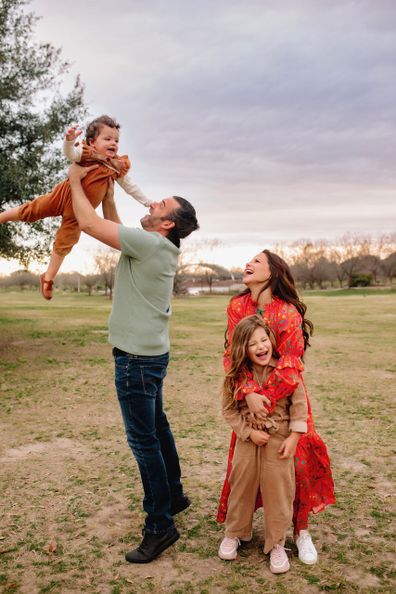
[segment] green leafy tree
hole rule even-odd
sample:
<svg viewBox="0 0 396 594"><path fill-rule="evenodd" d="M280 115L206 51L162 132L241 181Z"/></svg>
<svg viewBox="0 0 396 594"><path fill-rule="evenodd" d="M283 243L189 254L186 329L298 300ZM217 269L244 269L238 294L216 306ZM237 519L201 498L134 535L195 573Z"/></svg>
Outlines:
<svg viewBox="0 0 396 594"><path fill-rule="evenodd" d="M22 0L0 0L0 210L16 206L50 190L63 177L66 164L60 149L60 141L68 124L77 121L86 114L83 99L83 87L78 76L73 83L70 92L62 94L60 88L69 69L69 64L61 59L61 51L48 44L33 41L33 33L38 17L25 11L26 2ZM52 218L32 224L12 223L0 225L0 256L6 258L17 258L26 266L32 259L40 259L48 254L54 223Z"/></svg>

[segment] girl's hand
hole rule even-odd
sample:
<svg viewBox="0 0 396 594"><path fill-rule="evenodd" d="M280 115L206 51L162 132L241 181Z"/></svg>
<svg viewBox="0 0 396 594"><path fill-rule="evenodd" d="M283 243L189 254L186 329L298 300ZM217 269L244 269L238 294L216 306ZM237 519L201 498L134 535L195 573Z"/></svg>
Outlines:
<svg viewBox="0 0 396 594"><path fill-rule="evenodd" d="M247 410L248 411L243 413L243 418L246 422L249 427L256 430L264 430L265 428L264 421L262 420L259 421L254 414Z"/></svg>
<svg viewBox="0 0 396 594"><path fill-rule="evenodd" d="M301 434L296 432L292 432L283 442L280 447L278 451L280 459L288 459L292 458L295 454L296 448Z"/></svg>
<svg viewBox="0 0 396 594"><path fill-rule="evenodd" d="M253 392L246 395L245 398L247 404L250 412L254 414L258 420L265 420L268 414L268 410L265 408L265 404L270 405L270 400L266 397L262 395Z"/></svg>
<svg viewBox="0 0 396 594"><path fill-rule="evenodd" d="M271 436L267 433L263 431L253 430L251 430L250 435L250 439L254 444L258 446L262 446L266 445L270 437Z"/></svg>
<svg viewBox="0 0 396 594"><path fill-rule="evenodd" d="M76 126L71 126L67 131L65 137L67 141L74 141L78 136L82 134L82 130L80 129Z"/></svg>

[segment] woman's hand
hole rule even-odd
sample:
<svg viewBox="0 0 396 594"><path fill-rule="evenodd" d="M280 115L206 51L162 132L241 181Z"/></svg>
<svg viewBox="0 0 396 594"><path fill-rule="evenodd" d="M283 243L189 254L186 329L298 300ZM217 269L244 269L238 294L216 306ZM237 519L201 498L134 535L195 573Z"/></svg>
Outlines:
<svg viewBox="0 0 396 594"><path fill-rule="evenodd" d="M280 447L278 451L280 459L288 459L292 458L295 454L296 449L301 433L291 432L289 436L284 440Z"/></svg>
<svg viewBox="0 0 396 594"><path fill-rule="evenodd" d="M257 420L264 420L267 416L269 411L265 407L265 405L269 405L271 404L270 400L266 397L262 395L253 392L246 395L245 398L247 404L250 412L256 416Z"/></svg>
<svg viewBox="0 0 396 594"><path fill-rule="evenodd" d="M262 446L266 445L270 437L271 436L267 433L263 431L253 430L251 430L250 435L250 439L254 444L258 446Z"/></svg>

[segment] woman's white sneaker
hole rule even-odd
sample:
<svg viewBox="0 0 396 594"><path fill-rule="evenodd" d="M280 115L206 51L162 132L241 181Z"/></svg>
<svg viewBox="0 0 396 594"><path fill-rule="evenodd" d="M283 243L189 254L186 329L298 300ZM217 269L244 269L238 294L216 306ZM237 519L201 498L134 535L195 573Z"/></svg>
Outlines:
<svg viewBox="0 0 396 594"><path fill-rule="evenodd" d="M237 555L237 550L240 545L240 540L236 537L224 537L221 543L219 548L218 555L221 559L226 560L231 560L236 559Z"/></svg>
<svg viewBox="0 0 396 594"><path fill-rule="evenodd" d="M280 545L275 545L270 552L270 571L275 574L286 573L290 568L289 561L284 547Z"/></svg>
<svg viewBox="0 0 396 594"><path fill-rule="evenodd" d="M301 530L298 537L295 542L298 549L298 556L301 562L305 564L311 565L316 563L318 559L318 555L308 530Z"/></svg>

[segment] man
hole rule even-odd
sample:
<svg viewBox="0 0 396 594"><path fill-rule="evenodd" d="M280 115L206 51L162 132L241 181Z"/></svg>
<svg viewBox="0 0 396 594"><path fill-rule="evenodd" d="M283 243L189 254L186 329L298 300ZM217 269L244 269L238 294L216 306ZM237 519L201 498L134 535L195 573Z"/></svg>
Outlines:
<svg viewBox="0 0 396 594"><path fill-rule="evenodd" d="M169 346L168 325L171 314L170 302L179 253L180 240L199 228L194 207L181 197L169 197L158 203L152 203L146 216L141 219L142 229L124 227L119 221L111 192L104 202L104 219L98 216L86 197L80 182L91 168L82 168L75 164L69 168L74 213L82 230L102 242L121 251L116 273L112 311L109 321L109 341L112 345L115 362L115 383L128 441L139 467L144 491L143 507L147 514L143 531L143 539L139 546L126 554L127 561L134 563L148 563L180 538L172 517L189 506L190 501L183 492L178 454L172 433L162 406L162 387L169 359Z"/></svg>

